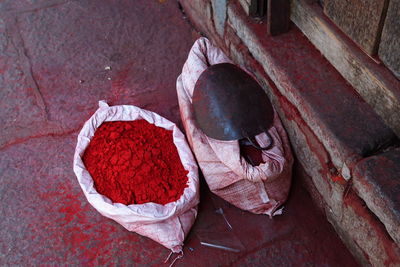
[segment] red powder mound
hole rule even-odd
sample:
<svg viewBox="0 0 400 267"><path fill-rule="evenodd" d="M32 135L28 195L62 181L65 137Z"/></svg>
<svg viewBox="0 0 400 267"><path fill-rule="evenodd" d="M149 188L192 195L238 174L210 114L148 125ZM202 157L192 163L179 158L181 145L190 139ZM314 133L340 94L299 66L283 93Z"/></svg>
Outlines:
<svg viewBox="0 0 400 267"><path fill-rule="evenodd" d="M122 203L126 205L153 202L160 204L164 204L178 200L187 186L187 173L180 160L177 149L173 142L172 132L149 123L143 119L135 121L124 121L104 122L96 131L83 156L83 161L94 181L96 190L109 198L115 203Z"/></svg>

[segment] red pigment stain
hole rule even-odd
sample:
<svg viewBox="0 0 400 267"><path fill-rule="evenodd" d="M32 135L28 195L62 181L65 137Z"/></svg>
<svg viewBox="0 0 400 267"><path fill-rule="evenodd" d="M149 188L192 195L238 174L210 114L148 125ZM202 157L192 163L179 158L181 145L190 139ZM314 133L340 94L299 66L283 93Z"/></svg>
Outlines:
<svg viewBox="0 0 400 267"><path fill-rule="evenodd" d="M335 175L331 177L331 180L336 183L338 183L342 185L346 185L346 181L342 176L338 175Z"/></svg>
<svg viewBox="0 0 400 267"><path fill-rule="evenodd" d="M105 122L98 128L83 156L83 161L94 181L95 187L98 192L106 196L116 203L121 203L126 205L152 202L160 204L164 204L178 200L187 186L187 173L182 164L173 140L172 132L149 123L143 119L135 121L123 121Z"/></svg>
<svg viewBox="0 0 400 267"><path fill-rule="evenodd" d="M77 258L82 265L89 266L94 266L112 264L115 260L114 248L116 243L124 243L124 248L119 250L119 255L124 255L130 250L134 250L136 245L139 241L137 235L131 235L120 227L116 227L114 224L100 223L102 220L93 222L93 217L87 217L90 209L88 205L81 205L80 201L76 201L79 197L73 191L72 182L64 182L57 184L58 190L40 192L39 197L42 201L55 202L53 205L43 207L48 209L46 213L49 217L44 218L39 227L37 223L33 223L29 225L33 235L33 242L37 242L41 241L40 245L45 247L50 246L56 251L66 251L58 256L57 261L61 261L68 262L70 257ZM32 252L32 258L41 257L44 262L50 262L55 260L53 255L44 253L42 249ZM135 263L141 263L141 258L134 253L130 256ZM43 232L43 228L48 230ZM31 259L26 259L27 262Z"/></svg>
<svg viewBox="0 0 400 267"><path fill-rule="evenodd" d="M126 86L126 82L129 76L130 71L133 65L133 63L129 63L123 68L117 74L112 80L112 95L114 100L118 99L121 95L124 95L127 91Z"/></svg>
<svg viewBox="0 0 400 267"><path fill-rule="evenodd" d="M317 138L309 127L304 121L301 116L299 111L277 90L279 89L271 87L277 97L282 108L285 112L287 119L295 122L305 137L305 141L306 141L309 148L314 154L318 159L321 164L321 169L319 171L323 176L330 177L331 173L330 168L332 168L330 159L323 145ZM328 182L329 188L331 188L331 186Z"/></svg>

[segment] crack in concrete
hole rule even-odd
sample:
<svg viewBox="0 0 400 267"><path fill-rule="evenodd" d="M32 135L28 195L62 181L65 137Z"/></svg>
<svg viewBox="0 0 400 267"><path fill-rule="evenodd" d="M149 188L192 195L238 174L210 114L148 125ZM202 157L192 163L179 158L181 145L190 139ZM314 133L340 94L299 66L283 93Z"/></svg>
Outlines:
<svg viewBox="0 0 400 267"><path fill-rule="evenodd" d="M294 231L293 229L295 228L291 228L279 236L275 236L271 239L265 242L260 245L250 249L246 248L246 251L231 262L230 261L229 265L234 265L239 263L247 258L248 256L258 252L262 250L263 249L270 247L279 242L292 239Z"/></svg>
<svg viewBox="0 0 400 267"><path fill-rule="evenodd" d="M14 145L21 144L33 139L48 137L61 137L69 135L74 133L80 131L81 127L77 128L75 128L67 131L61 132L47 132L47 133L30 136L16 139L10 142L5 144L0 147L0 151L2 151Z"/></svg>
<svg viewBox="0 0 400 267"><path fill-rule="evenodd" d="M7 26L6 29L7 37L11 44L14 48L17 54L18 58L20 57L20 52L16 45L15 44L15 43L12 37L12 35L9 31Z"/></svg>
<svg viewBox="0 0 400 267"><path fill-rule="evenodd" d="M29 54L26 46L25 41L22 36L21 31L19 25L20 23L17 16L13 17L15 18L14 30L18 36L19 42L21 46L23 55L26 59L28 64L27 69L29 73L28 77L30 77L32 81L34 86L32 86L33 91L35 95L35 97L39 107L44 111L44 116L47 121L51 121L50 112L49 114L49 109L45 101L44 97L33 71L33 66L31 58ZM20 55L18 47L17 46L16 47L14 42L12 42L12 43L17 51L18 55Z"/></svg>

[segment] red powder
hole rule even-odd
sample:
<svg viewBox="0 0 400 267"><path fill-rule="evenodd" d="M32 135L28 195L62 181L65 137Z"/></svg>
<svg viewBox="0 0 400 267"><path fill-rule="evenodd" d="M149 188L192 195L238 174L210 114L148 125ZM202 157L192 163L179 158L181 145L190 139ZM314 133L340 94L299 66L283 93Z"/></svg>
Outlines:
<svg viewBox="0 0 400 267"><path fill-rule="evenodd" d="M143 119L135 121L124 121L104 122L96 131L83 156L83 162L93 179L96 190L116 203L122 203L126 205L153 202L160 204L164 204L178 200L187 186L187 173L180 160L177 149L173 142L172 132L149 123Z"/></svg>
<svg viewBox="0 0 400 267"><path fill-rule="evenodd" d="M262 163L266 163L265 162L262 157L262 150L257 149L254 147L250 145L244 145L240 144L240 152L243 157L253 166L258 166Z"/></svg>

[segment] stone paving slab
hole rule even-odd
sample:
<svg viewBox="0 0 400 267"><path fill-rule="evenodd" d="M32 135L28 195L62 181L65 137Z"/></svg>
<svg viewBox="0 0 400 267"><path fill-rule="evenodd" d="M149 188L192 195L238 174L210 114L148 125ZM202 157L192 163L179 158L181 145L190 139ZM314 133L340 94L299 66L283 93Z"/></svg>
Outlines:
<svg viewBox="0 0 400 267"><path fill-rule="evenodd" d="M394 149L378 155L366 158L357 164L355 168L353 183L356 190L366 203L366 204L375 214L385 226L388 232L398 245L400 243L400 148Z"/></svg>
<svg viewBox="0 0 400 267"><path fill-rule="evenodd" d="M50 5L50 1L40 1L31 5L22 1L7 1L0 6L0 29L7 37L0 40L0 84L7 90L2 92L1 102L3 109L0 117L5 134L0 137L0 147L16 140L38 135L57 134L70 130L77 130L97 105L98 100L105 99L112 104L139 104L146 108L152 109L167 117L176 121L179 117L178 106L167 106L167 103L176 103L175 82L196 34L183 19L175 3L163 3L155 1L150 5L143 2L128 2L121 4L117 1L108 1L101 4L96 1L85 0L81 1L65 1L61 4ZM138 16L144 4L147 9L147 16ZM26 96L26 103L20 99L21 94ZM154 15L167 11L164 16ZM27 117L25 113L31 113L33 117ZM39 8L41 2L44 6Z"/></svg>

